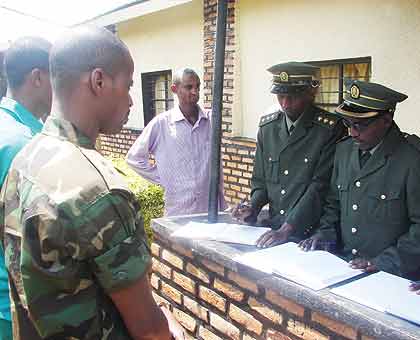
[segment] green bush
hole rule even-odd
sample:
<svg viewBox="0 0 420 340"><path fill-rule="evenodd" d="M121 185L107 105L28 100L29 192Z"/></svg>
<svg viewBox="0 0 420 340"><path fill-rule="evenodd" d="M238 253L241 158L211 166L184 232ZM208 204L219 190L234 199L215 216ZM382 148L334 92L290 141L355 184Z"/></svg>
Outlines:
<svg viewBox="0 0 420 340"><path fill-rule="evenodd" d="M150 223L151 223L151 219L163 216L164 207L163 188L157 185L153 184L136 174L127 164L123 158L110 158L116 168L123 174L128 183L130 190L134 193L140 204L140 208L144 221L144 225L148 238L150 244L153 238L153 234Z"/></svg>

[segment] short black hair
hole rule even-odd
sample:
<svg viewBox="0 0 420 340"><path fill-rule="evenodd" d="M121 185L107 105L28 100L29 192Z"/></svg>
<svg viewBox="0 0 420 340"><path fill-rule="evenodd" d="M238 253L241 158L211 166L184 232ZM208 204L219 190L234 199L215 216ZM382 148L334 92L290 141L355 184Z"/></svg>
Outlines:
<svg viewBox="0 0 420 340"><path fill-rule="evenodd" d="M85 26L71 30L55 43L51 51L50 58L50 70L52 86L55 92L59 92L65 89L71 88L83 73L91 71L96 68L100 68L112 76L122 69L130 54L126 46L115 34L104 28Z"/></svg>
<svg viewBox="0 0 420 340"><path fill-rule="evenodd" d="M51 47L51 43L44 39L39 37L27 36L29 37L23 37L15 40L5 52L4 59L4 69L9 88L18 89L23 83L26 76L36 68L48 71L49 69L49 54Z"/></svg>

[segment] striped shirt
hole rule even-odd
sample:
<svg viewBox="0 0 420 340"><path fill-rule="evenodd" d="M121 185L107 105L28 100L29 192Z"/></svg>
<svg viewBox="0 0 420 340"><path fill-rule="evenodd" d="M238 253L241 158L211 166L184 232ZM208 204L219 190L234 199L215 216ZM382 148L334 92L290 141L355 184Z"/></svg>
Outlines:
<svg viewBox="0 0 420 340"><path fill-rule="evenodd" d="M127 155L127 162L139 175L156 184L162 185L165 191L165 216L183 215L207 212L208 206L210 171L211 125L209 113L199 108L199 116L193 127L184 116L178 106L172 109L156 116L144 129L139 137L130 149ZM221 175L219 206L222 210L226 207L223 195L223 176ZM149 160L151 154L157 163L152 165Z"/></svg>

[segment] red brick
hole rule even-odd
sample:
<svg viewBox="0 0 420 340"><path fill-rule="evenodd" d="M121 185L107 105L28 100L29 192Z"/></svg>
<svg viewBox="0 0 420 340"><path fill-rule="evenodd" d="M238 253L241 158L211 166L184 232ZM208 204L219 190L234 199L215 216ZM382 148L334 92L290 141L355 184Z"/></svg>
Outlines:
<svg viewBox="0 0 420 340"><path fill-rule="evenodd" d="M155 258L152 258L152 270L155 272L159 273L163 276L169 279L171 279L171 273L172 271L170 267L162 263Z"/></svg>
<svg viewBox="0 0 420 340"><path fill-rule="evenodd" d="M215 307L221 311L224 312L226 309L226 299L225 299L221 296L212 290L208 288L203 286L199 286L199 297L204 301Z"/></svg>
<svg viewBox="0 0 420 340"><path fill-rule="evenodd" d="M151 286L157 290L159 290L159 284L160 280L158 276L154 274L152 274L150 279L151 285Z"/></svg>
<svg viewBox="0 0 420 340"><path fill-rule="evenodd" d="M199 331L199 336L201 339L208 340L223 340L223 339L217 336L213 333L207 329L202 326L200 326Z"/></svg>
<svg viewBox="0 0 420 340"><path fill-rule="evenodd" d="M161 284L161 290L162 294L179 304L182 304L182 293L178 290L174 288L168 284L162 281Z"/></svg>
<svg viewBox="0 0 420 340"><path fill-rule="evenodd" d="M177 244L172 244L172 247L175 252L181 255L192 259L193 257L193 253L191 249L188 249L184 247Z"/></svg>
<svg viewBox="0 0 420 340"><path fill-rule="evenodd" d="M224 276L224 267L214 262L204 259L200 262L208 269L216 273L221 276Z"/></svg>
<svg viewBox="0 0 420 340"><path fill-rule="evenodd" d="M251 297L248 300L248 304L251 308L262 316L270 320L274 323L277 324L281 324L283 320L283 315L266 305L258 301L255 298Z"/></svg>
<svg viewBox="0 0 420 340"><path fill-rule="evenodd" d="M315 322L320 324L334 332L345 337L354 340L358 339L357 338L357 330L347 325L331 319L324 315L320 313L316 312L312 312L311 319Z"/></svg>
<svg viewBox="0 0 420 340"><path fill-rule="evenodd" d="M210 312L210 325L228 337L235 340L239 340L240 338L240 330L235 326L216 314Z"/></svg>
<svg viewBox="0 0 420 340"><path fill-rule="evenodd" d="M197 293L196 292L196 284L193 280L182 274L175 271L173 271L173 282L177 284L183 288L185 290L193 294Z"/></svg>
<svg viewBox="0 0 420 340"><path fill-rule="evenodd" d="M196 277L202 281L208 284L210 282L209 275L203 270L195 266L190 263L188 263L186 267L187 272Z"/></svg>
<svg viewBox="0 0 420 340"><path fill-rule="evenodd" d="M266 333L266 340L292 340L291 338L273 329L268 329Z"/></svg>
<svg viewBox="0 0 420 340"><path fill-rule="evenodd" d="M273 291L271 290L267 290L265 296L265 297L269 302L278 306L286 310L291 313L303 318L304 314L304 307L294 302L279 295Z"/></svg>
<svg viewBox="0 0 420 340"><path fill-rule="evenodd" d="M258 288L256 284L250 280L234 272L230 271L228 273L228 279L234 282L241 287L250 291L256 294L258 294Z"/></svg>
<svg viewBox="0 0 420 340"><path fill-rule="evenodd" d="M173 313L174 317L178 320L179 323L189 331L193 333L196 329L197 325L197 323L195 319L184 312L176 308L173 308Z"/></svg>
<svg viewBox="0 0 420 340"><path fill-rule="evenodd" d="M287 330L291 333L305 340L326 340L330 339L329 337L310 327L301 322L291 319L289 319L287 325Z"/></svg>
<svg viewBox="0 0 420 340"><path fill-rule="evenodd" d="M171 305L171 303L167 300L162 297L154 292L152 292L152 295L155 301L158 305L162 303L170 307Z"/></svg>
<svg viewBox="0 0 420 340"><path fill-rule="evenodd" d="M186 296L184 296L184 305L188 310L199 318L208 323L209 320L208 315L208 309L200 305L199 303L192 299Z"/></svg>
<svg viewBox="0 0 420 340"><path fill-rule="evenodd" d="M256 319L250 314L244 311L238 307L232 304L230 304L229 313L229 317L231 318L242 325L248 330L253 332L259 335L262 333L263 326L261 322Z"/></svg>
<svg viewBox="0 0 420 340"><path fill-rule="evenodd" d="M152 255L156 256L157 257L161 256L160 255L160 249L161 247L156 243L152 243L151 246L151 251Z"/></svg>
<svg viewBox="0 0 420 340"><path fill-rule="evenodd" d="M241 302L244 298L245 294L239 289L228 283L223 281L216 278L213 285L215 289L221 292L228 297L236 301Z"/></svg>
<svg viewBox="0 0 420 340"><path fill-rule="evenodd" d="M181 270L183 270L183 261L180 257L165 249L164 249L162 253L162 258L169 263L175 267Z"/></svg>

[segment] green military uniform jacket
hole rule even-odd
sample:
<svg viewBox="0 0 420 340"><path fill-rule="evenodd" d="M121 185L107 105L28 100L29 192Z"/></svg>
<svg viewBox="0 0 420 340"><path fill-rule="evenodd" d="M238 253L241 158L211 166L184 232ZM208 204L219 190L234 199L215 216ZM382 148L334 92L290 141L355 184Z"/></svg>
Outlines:
<svg viewBox="0 0 420 340"><path fill-rule="evenodd" d="M364 166L360 169L358 146L354 144L350 138L340 142L337 146L333 174L325 212L321 220L320 232L324 238L337 241L337 235L341 235L343 256L349 260L353 257L360 257L368 259L380 269L398 275L408 276L420 267L420 141L417 137L404 135L395 124L394 124L378 148Z"/></svg>
<svg viewBox="0 0 420 340"><path fill-rule="evenodd" d="M26 145L13 161L9 174L3 187L0 202L4 207L4 215L0 226L4 231L5 258L10 280L14 334L17 340L57 339L88 340L127 340L131 338L117 309L109 297L110 293L126 287L146 274L151 259L137 202L124 180L111 164L96 151L91 141L67 121L49 116L42 132Z"/></svg>
<svg viewBox="0 0 420 340"><path fill-rule="evenodd" d="M277 229L286 221L296 228L293 236L301 239L318 226L332 171L336 142L344 135L344 127L337 117L319 108L312 106L304 113L291 135L289 135L285 120L285 114L280 111L261 117L257 140L257 146L253 173L251 181L251 205L259 211L265 204L269 203L269 212L272 228Z"/></svg>

